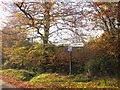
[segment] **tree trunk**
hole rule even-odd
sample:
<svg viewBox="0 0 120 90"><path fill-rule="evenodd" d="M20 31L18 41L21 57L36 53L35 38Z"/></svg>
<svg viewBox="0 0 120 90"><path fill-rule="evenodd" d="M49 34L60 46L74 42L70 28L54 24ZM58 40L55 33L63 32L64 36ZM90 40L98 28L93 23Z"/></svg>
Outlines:
<svg viewBox="0 0 120 90"><path fill-rule="evenodd" d="M48 40L49 36L48 38L49 35L50 23L50 11L49 2L46 2L45 5L44 20L44 33L43 44L48 44Z"/></svg>

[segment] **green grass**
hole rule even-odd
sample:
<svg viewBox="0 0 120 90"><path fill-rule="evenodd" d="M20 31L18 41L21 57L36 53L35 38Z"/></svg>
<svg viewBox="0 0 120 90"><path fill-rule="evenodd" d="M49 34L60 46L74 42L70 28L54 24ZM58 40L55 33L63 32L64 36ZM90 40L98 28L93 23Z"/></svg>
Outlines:
<svg viewBox="0 0 120 90"><path fill-rule="evenodd" d="M68 79L64 78L66 77L58 74L53 74L47 73L45 74L41 74L31 79L30 82L36 83L37 81L37 83L50 82L61 82L68 81Z"/></svg>
<svg viewBox="0 0 120 90"><path fill-rule="evenodd" d="M30 82L36 85L41 85L53 88L57 87L55 88L118 88L117 84L117 80L115 79L109 78L107 81L106 79L106 83L104 79L100 79L91 81L90 80L87 76L83 75L76 75L78 76L72 75L65 75L53 74L48 73L44 74L41 74L31 79Z"/></svg>
<svg viewBox="0 0 120 90"><path fill-rule="evenodd" d="M5 76L6 76L14 78L18 80L27 81L31 79L34 75L34 73L32 72L30 72L26 70L21 70L9 69L5 69L7 70L2 70L0 71L4 77Z"/></svg>
<svg viewBox="0 0 120 90"><path fill-rule="evenodd" d="M55 73L47 73L41 74L37 76L33 76L35 75L33 73L26 70L19 70L11 69L7 69L5 70L1 70L0 73L1 71L3 76L7 76L15 78L18 80L29 80L29 82L34 84L35 85L40 85L50 88L116 88L117 90L118 86L118 81L114 78L108 78L104 79L100 78L101 79L90 80L87 76L83 74L77 75L63 75Z"/></svg>

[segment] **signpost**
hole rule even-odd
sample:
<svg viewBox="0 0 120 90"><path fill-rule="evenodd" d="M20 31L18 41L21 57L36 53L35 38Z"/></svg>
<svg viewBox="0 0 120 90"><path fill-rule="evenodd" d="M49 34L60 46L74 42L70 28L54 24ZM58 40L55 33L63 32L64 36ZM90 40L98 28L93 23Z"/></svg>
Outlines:
<svg viewBox="0 0 120 90"><path fill-rule="evenodd" d="M69 44L68 48L69 56L69 74L73 73L72 72L72 47L83 47L85 45L82 43L71 43L73 44Z"/></svg>
<svg viewBox="0 0 120 90"><path fill-rule="evenodd" d="M72 60L72 46L70 45L68 46L69 58L69 74L71 74L72 70L72 62L71 64Z"/></svg>

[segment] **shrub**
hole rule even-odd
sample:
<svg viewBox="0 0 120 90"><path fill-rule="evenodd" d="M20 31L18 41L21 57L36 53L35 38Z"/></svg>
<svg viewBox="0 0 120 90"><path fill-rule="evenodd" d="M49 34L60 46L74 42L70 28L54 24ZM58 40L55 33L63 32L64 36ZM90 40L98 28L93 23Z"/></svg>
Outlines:
<svg viewBox="0 0 120 90"><path fill-rule="evenodd" d="M29 80L34 76L34 73L26 70L21 70L9 69L5 69L7 70L3 70L1 71L3 76L6 76L14 78L18 80L28 81Z"/></svg>
<svg viewBox="0 0 120 90"><path fill-rule="evenodd" d="M75 74L79 74L84 73L85 69L85 64L84 63L76 62L72 62L72 73Z"/></svg>
<svg viewBox="0 0 120 90"><path fill-rule="evenodd" d="M102 77L107 76L116 76L117 75L117 71L118 67L117 69L118 63L117 62L109 59L110 60L101 57L101 59L98 59L90 60L87 62L85 68L86 66L86 71L88 72L90 76L101 76L99 77L104 76Z"/></svg>
<svg viewBox="0 0 120 90"><path fill-rule="evenodd" d="M57 47L53 45L47 44L49 45L38 44L34 44L31 46L27 46L17 47L11 50L11 52L9 56L10 56L10 59L5 61L4 66L3 64L3 69L9 69L7 68L18 69L23 69L35 72L36 74L45 73L43 72L52 73L56 73L54 72L61 73L69 73L69 54L67 50L67 47ZM72 72L73 74L82 73L84 70L84 65L79 64L78 59L77 60L75 55L73 52L72 61ZM75 50L74 52L76 52Z"/></svg>
<svg viewBox="0 0 120 90"><path fill-rule="evenodd" d="M54 49L53 45L48 45L37 44L30 46L26 47L28 46L24 47L26 46L22 47L18 47L11 51L10 58L10 60L5 62L3 68L8 69L6 68L19 69L25 69L30 71L39 72L41 73L47 71L47 69L48 69L52 68L53 70L52 66L54 66L55 57L54 52L55 54L55 47Z"/></svg>

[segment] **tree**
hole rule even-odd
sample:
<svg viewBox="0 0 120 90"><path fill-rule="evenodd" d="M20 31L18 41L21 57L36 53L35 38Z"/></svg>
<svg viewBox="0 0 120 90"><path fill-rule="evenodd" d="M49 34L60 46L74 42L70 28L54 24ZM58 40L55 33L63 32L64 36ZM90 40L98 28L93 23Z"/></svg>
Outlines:
<svg viewBox="0 0 120 90"><path fill-rule="evenodd" d="M82 6L82 3L78 2L79 3L71 2L61 2L57 1L53 2L52 0L49 1L33 2L21 2L15 3L17 2L13 3L18 7L20 11L16 13L17 15L23 17L21 18L25 18L24 21L26 20L26 23L24 23L25 27L25 28L29 29L27 28L33 29L33 28L37 30L37 34L39 34L39 36L42 40L44 44L48 44L49 42L49 38L56 33L58 35L60 33L59 31L65 32L64 31L68 32L68 30L72 32L81 38L83 42L82 36L85 34L79 32L78 27L82 27L86 25L84 24L83 26L79 24L81 19L85 18L84 17L82 13L82 10L85 5ZM57 30L52 30L55 28ZM80 8L82 9L79 9Z"/></svg>
<svg viewBox="0 0 120 90"><path fill-rule="evenodd" d="M103 34L103 38L100 39L104 39L100 41L104 42L104 47L103 45L104 49L103 50L108 53L108 54L113 56L116 61L117 59L118 64L118 68L120 67L119 62L120 64L119 55L120 55L119 50L119 44L120 28L119 29L120 24L118 23L120 23L119 19L120 21L119 13L120 15L119 11L120 5L119 6L120 2L103 2L105 3L101 2L96 2L91 4L93 5L93 6L98 13L97 14L98 18L102 20L104 26L103 30L106 32ZM119 77L119 74L118 75Z"/></svg>
<svg viewBox="0 0 120 90"><path fill-rule="evenodd" d="M25 31L22 29L21 28L12 26L12 24L15 24L15 22L9 22L8 24L7 22L7 27L5 27L0 31L1 35L2 39L1 37L2 43L2 60L4 64L5 60L9 60L10 59L10 55L13 49L17 47L26 46L30 45L30 42L27 40Z"/></svg>
<svg viewBox="0 0 120 90"><path fill-rule="evenodd" d="M118 3L116 2L95 2L91 3L91 4L96 12L94 19L96 17L97 20L95 21L99 21L99 19L102 21L103 25L103 29L104 31L110 33L108 34L114 35L112 33L116 32L117 34L119 30L118 27L118 21L119 23L118 16L118 10L119 12Z"/></svg>

